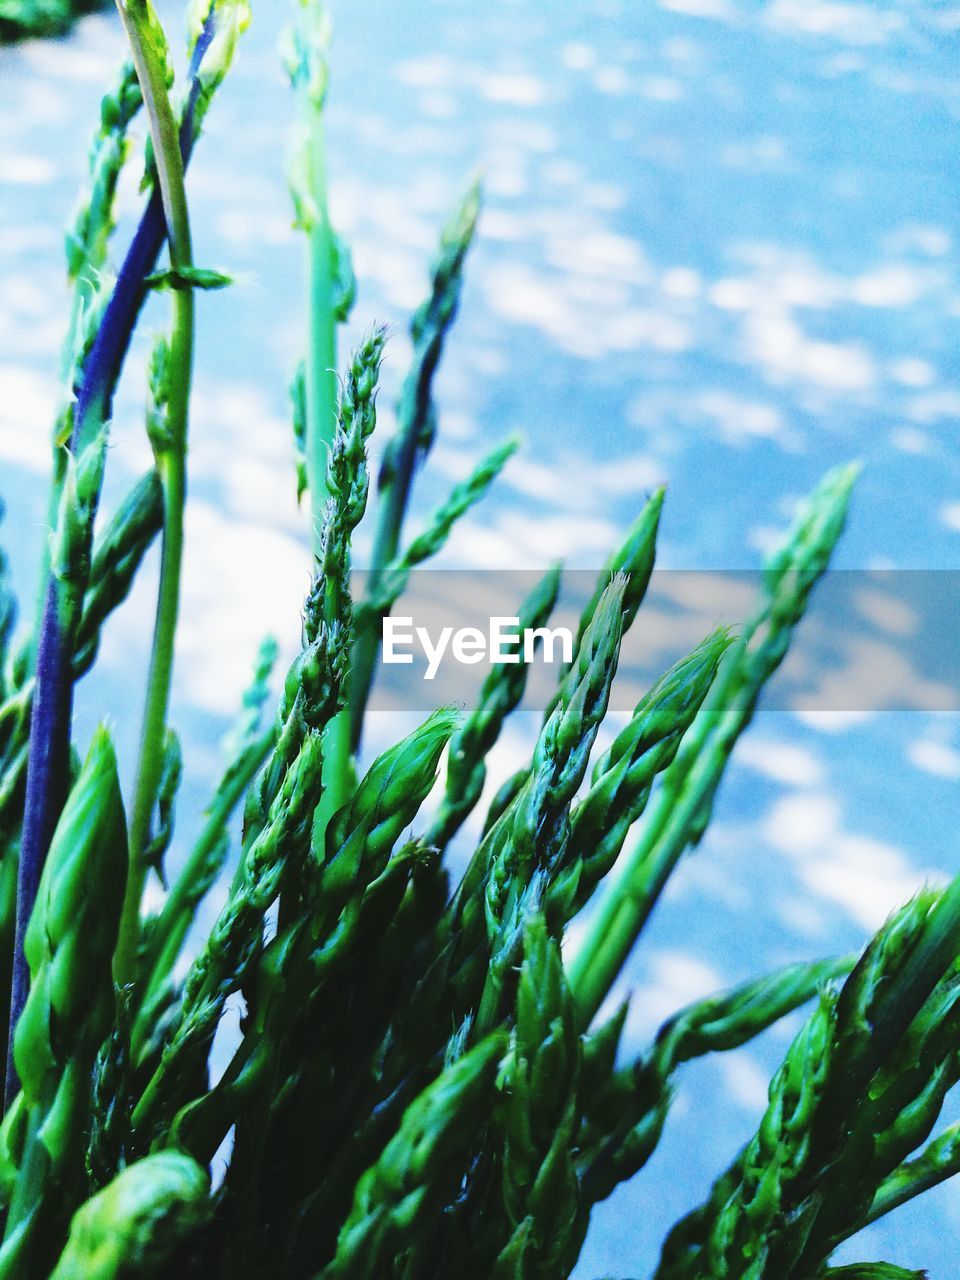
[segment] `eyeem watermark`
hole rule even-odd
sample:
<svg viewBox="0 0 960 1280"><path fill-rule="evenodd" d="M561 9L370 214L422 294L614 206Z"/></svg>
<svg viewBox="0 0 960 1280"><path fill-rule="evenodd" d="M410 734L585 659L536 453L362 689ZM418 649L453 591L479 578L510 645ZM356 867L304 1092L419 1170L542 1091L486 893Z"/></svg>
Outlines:
<svg viewBox="0 0 960 1280"><path fill-rule="evenodd" d="M573 632L567 627L537 627L520 629L520 618L516 616L495 616L490 618L487 632L472 626L458 628L444 626L433 636L427 627L413 625L413 618L400 616L383 618L383 663L391 665L413 663L414 646L418 644L427 661L424 680L433 680L447 654L456 663L469 666L485 662L495 665L529 663L535 661L537 645L542 645L542 662L570 664L573 659Z"/></svg>

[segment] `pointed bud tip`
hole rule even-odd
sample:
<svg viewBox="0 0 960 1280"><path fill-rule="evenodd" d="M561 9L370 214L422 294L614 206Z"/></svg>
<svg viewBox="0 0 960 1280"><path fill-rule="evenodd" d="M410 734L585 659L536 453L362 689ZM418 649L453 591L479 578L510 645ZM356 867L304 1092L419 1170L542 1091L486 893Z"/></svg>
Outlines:
<svg viewBox="0 0 960 1280"><path fill-rule="evenodd" d="M463 721L463 713L460 707L450 705L440 708L433 712L417 732L424 736L436 736L448 739Z"/></svg>
<svg viewBox="0 0 960 1280"><path fill-rule="evenodd" d="M110 767L116 773L118 768L116 752L111 733L105 721L101 722L94 730L84 763L84 771Z"/></svg>
<svg viewBox="0 0 960 1280"><path fill-rule="evenodd" d="M821 483L820 487L822 491L833 493L836 498L847 501L856 482L859 478L864 468L863 462L858 459L839 466L828 472Z"/></svg>

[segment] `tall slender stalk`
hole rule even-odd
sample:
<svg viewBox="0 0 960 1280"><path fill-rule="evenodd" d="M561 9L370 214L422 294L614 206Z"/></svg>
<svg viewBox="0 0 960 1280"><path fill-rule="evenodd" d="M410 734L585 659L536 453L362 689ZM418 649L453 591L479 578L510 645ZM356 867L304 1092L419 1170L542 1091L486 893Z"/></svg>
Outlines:
<svg viewBox="0 0 960 1280"><path fill-rule="evenodd" d="M306 457L311 515L311 535L314 554L319 554L325 509L329 495L326 484L326 469L338 417L335 246L327 205L326 184L326 148L322 106L312 102L307 106L313 192L318 214L308 238L309 311L308 316L308 358L306 364ZM343 711L327 727L324 757L324 797L320 810L329 817L347 800L351 788L350 713Z"/></svg>
<svg viewBox="0 0 960 1280"><path fill-rule="evenodd" d="M226 844L224 832L231 815L267 758L276 741L276 731L271 725L251 743L215 797L199 835L159 914L151 924L142 977L143 987L142 1010L148 1015L151 1011L151 1002L161 997L194 917L196 907L215 875L216 866L226 853L218 854L218 846Z"/></svg>
<svg viewBox="0 0 960 1280"><path fill-rule="evenodd" d="M179 597L183 542L183 517L186 495L186 449L194 340L194 298L190 285L172 291L173 324L166 375L166 431L153 433L154 454L163 492L164 522L160 577L152 651L129 836L129 857L126 889L115 962L115 975L119 985L133 980L140 932L140 905L147 866L145 855L163 763ZM175 273L186 276L192 266L192 248L182 160L174 115L166 86L166 45L147 0L116 0L128 36L148 116L166 225L171 267Z"/></svg>
<svg viewBox="0 0 960 1280"><path fill-rule="evenodd" d="M299 223L307 236L307 355L304 368L305 418L304 458L309 495L312 550L315 558L321 557L323 527L330 494L327 483L327 465L338 422L337 330L340 295L337 240L329 216L327 188L327 161L324 114L328 74L329 21L321 0L301 0L302 22L294 37L294 51L289 70L301 100L303 144L293 189ZM323 776L324 794L317 817L317 840L331 815L348 799L351 788L351 762L349 713L343 712L332 721L325 733Z"/></svg>
<svg viewBox="0 0 960 1280"><path fill-rule="evenodd" d="M444 227L432 271L431 292L412 318L413 360L402 388L397 409L397 431L385 453L378 480L379 504L367 585L368 599L374 600L393 561L397 558L416 467L430 449L437 425L433 396L433 382L447 334L458 312L465 258L475 235L482 200L479 178L473 182ZM380 620L375 610L367 613L355 639L349 699L353 748L360 744L364 714L372 685L380 640Z"/></svg>
<svg viewBox="0 0 960 1280"><path fill-rule="evenodd" d="M72 664L74 644L73 630L80 619L64 582L51 572L43 591L44 605L40 622L21 845L17 877L16 918L7 1042L12 1046L13 1031L23 1009L29 985L29 972L23 952L24 937L55 825L64 804L69 780L69 745L73 700ZM70 450L76 457L109 421L115 387L146 292L145 280L155 263L166 232L160 194L155 188L128 250L89 352L78 371ZM189 90L178 138L185 165L189 159L212 87L203 88L198 70L218 30L219 8L213 4L192 51ZM8 1106L18 1086L12 1052L8 1051L4 1105ZM98 484L91 500L90 527L100 498ZM64 480L56 467L54 483L58 493ZM83 575L85 557L81 556L77 567Z"/></svg>

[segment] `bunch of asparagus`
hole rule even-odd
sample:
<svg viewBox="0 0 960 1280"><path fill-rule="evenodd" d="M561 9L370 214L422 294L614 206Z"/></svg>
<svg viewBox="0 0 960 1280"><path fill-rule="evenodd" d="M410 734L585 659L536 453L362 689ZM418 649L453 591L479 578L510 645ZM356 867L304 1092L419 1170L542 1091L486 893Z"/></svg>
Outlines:
<svg viewBox="0 0 960 1280"><path fill-rule="evenodd" d="M337 336L356 294L348 250L329 222L324 145L328 28L316 0L299 0L286 56L302 117L292 188L309 260L308 350L293 387L298 489L310 502L315 572L302 611L302 647L284 676L276 713L266 716L276 645L263 645L220 783L156 914L144 913L144 884L164 868L184 761L168 716L182 553L195 291L228 283L193 261L183 173L249 16L246 0L194 0L189 9L189 80L174 99L167 41L148 0L118 0L132 55L104 100L90 155L89 185L66 240L74 303L64 349L65 402L54 428L50 542L36 627L14 640L15 607L0 558L0 926L10 1032L0 1153L0 1280L103 1280L164 1275L344 1280L462 1276L542 1280L572 1273L596 1205L649 1161L668 1119L676 1074L688 1060L740 1046L807 1001L814 1008L775 1076L759 1130L665 1242L657 1280L888 1280L915 1275L881 1263L831 1269L829 1259L844 1239L960 1168L956 1128L927 1142L960 1071L960 883L919 893L854 957L797 964L678 1011L634 1062L619 1049L627 1008L609 1006L616 979L681 857L702 838L727 761L785 653L841 533L857 469L832 471L804 504L780 550L768 559L756 611L734 637L719 629L655 682L605 752L594 752L624 637L648 589L664 492L654 492L602 572L526 766L497 791L460 884L449 886L444 854L484 795L488 756L527 683L525 663L494 667L467 713L444 708L370 763L359 749L383 616L509 460L513 442L496 448L411 539L404 532L413 479L438 430L431 390L480 209L474 185L443 230L428 297L412 319L413 356L379 478L373 558L364 598L351 597L351 542L368 506L368 455L385 334L371 329L337 380ZM81 760L71 734L73 688L95 661L101 632L156 537L163 541L154 640L129 820L109 732L98 729ZM147 428L155 463L103 526L97 524L114 391L145 296L166 288L173 316L150 361ZM115 191L133 120L147 116L146 209L115 279L108 268ZM223 907L200 947L186 947L199 908L227 865L234 811L242 810L241 844ZM225 1070L211 1075L211 1049L228 1001L240 996L245 1016ZM554 568L519 607L523 627L547 621L561 585ZM563 950L567 925L590 905L581 946Z"/></svg>

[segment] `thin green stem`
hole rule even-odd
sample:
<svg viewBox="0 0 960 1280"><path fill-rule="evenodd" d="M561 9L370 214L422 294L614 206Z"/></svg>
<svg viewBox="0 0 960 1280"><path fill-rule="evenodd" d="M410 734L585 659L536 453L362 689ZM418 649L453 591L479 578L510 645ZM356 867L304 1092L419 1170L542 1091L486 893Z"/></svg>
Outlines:
<svg viewBox="0 0 960 1280"><path fill-rule="evenodd" d="M956 1175L960 1170L960 1124L954 1123L929 1143L920 1155L900 1166L882 1183L875 1196L864 1224L872 1223L909 1201Z"/></svg>
<svg viewBox="0 0 960 1280"><path fill-rule="evenodd" d="M172 970L192 921L197 897L197 884L208 879L208 865L224 835L226 825L275 743L276 731L272 725L252 744L215 798L202 829L151 930L144 980L143 1012L150 1014L152 1000L161 994L163 985ZM146 1018L140 1018L135 1028L133 1048L135 1054L142 1045Z"/></svg>
<svg viewBox="0 0 960 1280"><path fill-rule="evenodd" d="M328 213L326 189L326 152L322 110L308 101L311 170L316 216L308 235L308 359L306 363L306 461L310 498L311 536L313 552L319 555L329 490L326 478L328 458L336 430L338 407L336 316L335 246Z"/></svg>
<svg viewBox="0 0 960 1280"><path fill-rule="evenodd" d="M163 547L153 643L130 828L128 876L115 960L115 978L121 986L134 980L140 931L140 906L147 867L144 859L163 762L178 610L183 543L183 517L186 494L186 448L194 339L194 308L192 288L173 289L173 326L170 343L167 426L163 444L155 447L157 468L163 490L164 508ZM171 267L182 274L192 266L191 236L177 126L167 90L163 53L157 43L157 26L146 0L116 0L129 39L149 121L168 236Z"/></svg>
<svg viewBox="0 0 960 1280"><path fill-rule="evenodd" d="M305 457L309 490L312 547L315 557L320 555L328 498L327 465L338 422L336 245L328 211L326 146L322 102L305 87L303 93L310 161L309 170L314 215L308 233L308 356L305 369L306 403ZM330 817L349 798L352 778L349 712L342 712L330 724L325 732L323 781L324 787L315 830L321 835Z"/></svg>
<svg viewBox="0 0 960 1280"><path fill-rule="evenodd" d="M675 766L682 780L679 786L670 785L676 775L668 769L663 786L646 812L641 838L615 871L584 943L573 958L568 974L581 1025L587 1028L598 1012L696 828L697 817L714 790L749 701L749 690L733 687L739 661L756 626L754 621L729 655L709 700L723 709L718 722L702 712L699 726L696 721L681 749ZM724 708L725 696L729 697L729 705Z"/></svg>

